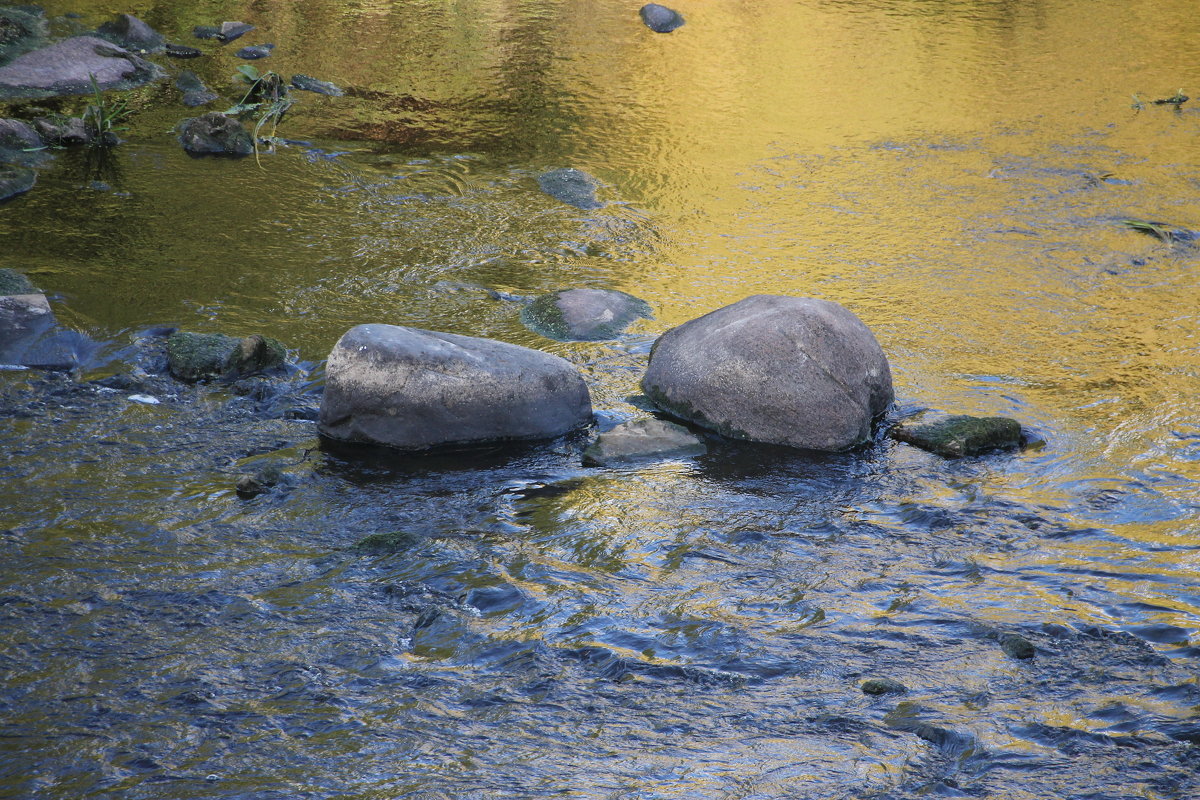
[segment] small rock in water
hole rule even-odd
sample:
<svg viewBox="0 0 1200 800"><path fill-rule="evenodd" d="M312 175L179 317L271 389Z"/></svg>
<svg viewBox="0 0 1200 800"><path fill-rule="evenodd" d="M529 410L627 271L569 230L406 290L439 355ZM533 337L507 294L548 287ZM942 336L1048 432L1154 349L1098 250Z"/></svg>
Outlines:
<svg viewBox="0 0 1200 800"><path fill-rule="evenodd" d="M896 424L890 431L892 438L948 458L973 456L996 450L1010 450L1020 447L1022 439L1022 429L1018 421L1004 417L977 417L926 412Z"/></svg>
<svg viewBox="0 0 1200 800"><path fill-rule="evenodd" d="M590 210L601 208L603 204L596 197L597 181L585 172L574 168L563 168L544 173L538 177L539 186L543 192L563 202L581 209Z"/></svg>
<svg viewBox="0 0 1200 800"><path fill-rule="evenodd" d="M640 9L639 13L645 25L656 33L668 33L675 30L684 24L684 18L677 12L658 4L651 3L645 5Z"/></svg>
<svg viewBox="0 0 1200 800"><path fill-rule="evenodd" d="M203 39L221 39L220 29L215 26L202 25L193 27L193 34L196 38Z"/></svg>
<svg viewBox="0 0 1200 800"><path fill-rule="evenodd" d="M255 60L265 58L269 56L276 45L269 43L243 47L234 54L239 58L247 60Z"/></svg>
<svg viewBox="0 0 1200 800"><path fill-rule="evenodd" d="M159 53L165 48L165 38L143 21L129 14L119 14L115 20L102 24L97 30L98 35L133 52L150 53Z"/></svg>
<svg viewBox="0 0 1200 800"><path fill-rule="evenodd" d="M176 87L183 92L182 101L186 106L193 107L200 106L218 99L218 95L207 88L195 73L189 70L182 70L176 81Z"/></svg>
<svg viewBox="0 0 1200 800"><path fill-rule="evenodd" d="M1010 657L1023 660L1032 658L1036 652L1035 646L1027 639L1019 634L1009 633L1000 635L999 639L1003 652Z"/></svg>
<svg viewBox="0 0 1200 800"><path fill-rule="evenodd" d="M8 164L26 167L32 167L50 157L43 151L43 142L33 127L26 122L14 119L0 119L0 164Z"/></svg>
<svg viewBox="0 0 1200 800"><path fill-rule="evenodd" d="M178 332L167 338L168 365L170 373L179 380L192 382L209 379L233 379L261 372L283 365L287 351L279 341L256 334L241 339L221 334L205 334Z"/></svg>
<svg viewBox="0 0 1200 800"><path fill-rule="evenodd" d="M243 474L238 477L235 486L238 496L244 499L248 499L263 493L269 489L278 485L283 479L283 473L276 467L268 467L251 474Z"/></svg>
<svg viewBox="0 0 1200 800"><path fill-rule="evenodd" d="M872 695L879 695L893 693L903 693L907 692L907 688L904 684L889 678L872 678L864 681L860 687L864 693Z"/></svg>
<svg viewBox="0 0 1200 800"><path fill-rule="evenodd" d="M292 76L291 81L291 86L296 89L301 90L324 94L330 96L343 96L343 90L334 84L326 81L322 81L303 74L297 74Z"/></svg>
<svg viewBox="0 0 1200 800"><path fill-rule="evenodd" d="M75 146L89 143L93 138L93 132L82 118L60 118L42 117L34 120L34 126L43 141L48 144L60 146Z"/></svg>
<svg viewBox="0 0 1200 800"><path fill-rule="evenodd" d="M202 51L196 48L168 43L165 46L165 54L172 57L186 59L196 58L202 55Z"/></svg>
<svg viewBox="0 0 1200 800"><path fill-rule="evenodd" d="M224 21L217 31L216 38L223 42L230 42L255 29L255 26L238 21Z"/></svg>
<svg viewBox="0 0 1200 800"><path fill-rule="evenodd" d="M649 303L631 295L615 290L585 289L571 289L540 296L521 310L521 320L528 328L548 338L564 341L578 340L595 341L616 338L626 327L639 318L653 318Z"/></svg>
<svg viewBox="0 0 1200 800"><path fill-rule="evenodd" d="M181 132L180 141L185 151L192 155L216 155L245 156L254 152L254 143L251 135L238 120L218 112L211 112L200 117L184 120L181 124Z"/></svg>
<svg viewBox="0 0 1200 800"><path fill-rule="evenodd" d="M156 405L160 404L160 400L154 396L142 394L132 394L127 396L127 400L136 403L148 405Z"/></svg>
<svg viewBox="0 0 1200 800"><path fill-rule="evenodd" d="M681 458L704 455L708 449L701 440L681 425L653 418L649 418L623 423L606 433L600 434L596 441L585 450L582 457L584 466L607 466L618 463L650 458Z"/></svg>
<svg viewBox="0 0 1200 800"><path fill-rule="evenodd" d="M36 184L36 174L34 170L25 167L0 164L0 203L30 190Z"/></svg>

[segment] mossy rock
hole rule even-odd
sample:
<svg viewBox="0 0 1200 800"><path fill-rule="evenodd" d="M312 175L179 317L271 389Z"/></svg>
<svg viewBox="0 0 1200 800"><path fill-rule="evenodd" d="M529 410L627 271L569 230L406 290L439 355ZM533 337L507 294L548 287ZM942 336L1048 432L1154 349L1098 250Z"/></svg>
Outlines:
<svg viewBox="0 0 1200 800"><path fill-rule="evenodd" d="M282 365L286 357L286 349L278 340L256 334L240 339L222 334L205 334L178 332L167 338L167 354L170 373L178 379L189 382L214 379L231 380L262 372Z"/></svg>
<svg viewBox="0 0 1200 800"><path fill-rule="evenodd" d="M948 458L954 458L978 455L997 450L1012 450L1020 447L1022 442L1022 427L1016 420L1004 417L976 417L964 415L954 415L948 416L924 414L899 423L891 429L890 434L892 438Z"/></svg>
<svg viewBox="0 0 1200 800"><path fill-rule="evenodd" d="M15 270L7 268L0 268L0 295L18 295L39 293L39 291L25 275Z"/></svg>
<svg viewBox="0 0 1200 800"><path fill-rule="evenodd" d="M388 553L411 550L418 538L412 533L405 531L392 531L390 532L371 534L359 540L353 547L357 550L375 553Z"/></svg>
<svg viewBox="0 0 1200 800"><path fill-rule="evenodd" d="M864 681L860 686L861 691L870 695L878 695L896 693L903 693L907 692L907 687L903 684L895 680L888 678L873 678Z"/></svg>
<svg viewBox="0 0 1200 800"><path fill-rule="evenodd" d="M1011 658L1023 660L1033 658L1036 653L1036 649L1033 643L1023 636L1013 633L1004 633L999 636L999 641L1003 652Z"/></svg>

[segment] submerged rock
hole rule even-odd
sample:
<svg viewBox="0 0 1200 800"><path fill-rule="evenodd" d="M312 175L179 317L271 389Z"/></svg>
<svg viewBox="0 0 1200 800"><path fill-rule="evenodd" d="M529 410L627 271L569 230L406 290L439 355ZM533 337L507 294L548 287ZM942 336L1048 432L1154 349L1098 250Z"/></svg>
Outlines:
<svg viewBox="0 0 1200 800"><path fill-rule="evenodd" d="M586 210L594 210L604 206L596 197L598 182L585 172L574 168L563 168L547 172L538 177L538 184L543 192L567 204Z"/></svg>
<svg viewBox="0 0 1200 800"><path fill-rule="evenodd" d="M593 289L570 289L542 295L521 310L521 320L531 330L548 338L564 341L578 340L596 341L614 338L623 332L628 325L640 318L653 318L650 306L645 301L620 291Z"/></svg>
<svg viewBox="0 0 1200 800"><path fill-rule="evenodd" d="M280 484L285 479L281 469L272 466L261 469L254 473L246 473L239 476L235 484L235 490L239 497L247 499L257 496Z"/></svg>
<svg viewBox="0 0 1200 800"><path fill-rule="evenodd" d="M678 12L658 4L651 3L645 5L639 10L639 14L645 25L656 33L668 33L684 25L685 20Z"/></svg>
<svg viewBox="0 0 1200 800"><path fill-rule="evenodd" d="M238 120L218 112L211 112L200 117L184 120L181 124L180 140L185 151L193 155L216 155L245 156L254 152L254 144L252 136Z"/></svg>
<svg viewBox="0 0 1200 800"><path fill-rule="evenodd" d="M898 681L890 678L874 678L863 681L860 687L861 691L867 694L874 695L879 695L893 693L903 693L907 692L907 687Z"/></svg>
<svg viewBox="0 0 1200 800"><path fill-rule="evenodd" d="M31 169L21 166L0 164L0 203L30 190L36 184L36 173Z"/></svg>
<svg viewBox="0 0 1200 800"><path fill-rule="evenodd" d="M199 58L203 53L197 48L169 43L165 44L165 54L172 57L186 59Z"/></svg>
<svg viewBox="0 0 1200 800"><path fill-rule="evenodd" d="M10 164L29 167L46 159L46 153L37 151L44 144L34 128L28 123L13 119L0 119L0 164Z"/></svg>
<svg viewBox="0 0 1200 800"><path fill-rule="evenodd" d="M313 92L323 94L330 96L343 96L343 90L334 84L326 81L322 81L303 74L297 74L292 76L290 84L295 89Z"/></svg>
<svg viewBox="0 0 1200 800"><path fill-rule="evenodd" d="M163 51L166 45L165 38L143 21L129 14L118 14L115 20L103 24L96 30L99 36L124 48L133 52L150 53L158 53Z"/></svg>
<svg viewBox="0 0 1200 800"><path fill-rule="evenodd" d="M200 39L207 40L219 40L221 36L220 30L217 26L201 25L193 27L193 36Z"/></svg>
<svg viewBox="0 0 1200 800"><path fill-rule="evenodd" d="M218 30L215 38L223 42L230 42L255 29L255 26L239 21L226 21L221 24Z"/></svg>
<svg viewBox="0 0 1200 800"><path fill-rule="evenodd" d="M283 365L287 351L278 340L256 334L241 339L221 334L203 334L184 332L176 332L167 338L168 371L177 379L189 382L213 379L231 380L265 371Z"/></svg>
<svg viewBox="0 0 1200 800"><path fill-rule="evenodd" d="M617 463L653 458L680 458L704 455L707 451L705 444L683 426L654 418L648 418L623 423L608 432L600 434L596 441L584 451L582 458L584 466L607 466Z"/></svg>
<svg viewBox="0 0 1200 800"><path fill-rule="evenodd" d="M241 48L235 53L236 57L248 60L255 60L265 58L269 56L276 45L269 43L265 43L267 44L247 46Z"/></svg>
<svg viewBox="0 0 1200 800"><path fill-rule="evenodd" d="M998 637L1002 649L1005 654L1012 658L1023 660L1033 658L1036 653L1036 649L1032 642L1019 634L1011 633L1004 633Z"/></svg>
<svg viewBox="0 0 1200 800"><path fill-rule="evenodd" d="M165 72L159 67L114 44L94 36L77 36L23 54L0 69L0 97L41 97L93 93L92 79L101 90L130 88L165 76Z"/></svg>
<svg viewBox="0 0 1200 800"><path fill-rule="evenodd" d="M1022 428L1016 420L1004 417L976 417L964 415L949 416L935 412L926 412L898 423L889 431L892 438L948 458L978 455L995 450L1010 450L1020 447L1022 439Z"/></svg>
<svg viewBox="0 0 1200 800"><path fill-rule="evenodd" d="M733 438L825 451L840 451L869 442L873 421L885 412L894 397L888 360L869 329L847 309L831 301L757 294L665 332L654 345L641 389L661 408L672 415Z"/></svg>
<svg viewBox="0 0 1200 800"><path fill-rule="evenodd" d="M41 139L47 144L66 147L87 144L94 139L94 132L82 118L43 117L34 120L34 126Z"/></svg>
<svg viewBox="0 0 1200 800"><path fill-rule="evenodd" d="M466 446L498 441L554 438L591 422L591 403L587 388L575 367L558 356L492 340L383 324L358 325L343 335L330 354L326 367L326 384L321 403L319 429L323 436L335 441L377 444L407 450L421 450L444 445Z"/></svg>
<svg viewBox="0 0 1200 800"><path fill-rule="evenodd" d="M25 52L35 49L45 43L49 30L49 26L42 9L35 6L16 6L0 7L0 64L10 60Z"/></svg>
<svg viewBox="0 0 1200 800"><path fill-rule="evenodd" d="M190 70L182 70L175 83L176 87L182 91L182 104L192 107L203 105L218 99L218 95L207 88L198 76Z"/></svg>
<svg viewBox="0 0 1200 800"><path fill-rule="evenodd" d="M0 296L9 295L19 295L36 294L40 292L23 273L9 268L0 268Z"/></svg>

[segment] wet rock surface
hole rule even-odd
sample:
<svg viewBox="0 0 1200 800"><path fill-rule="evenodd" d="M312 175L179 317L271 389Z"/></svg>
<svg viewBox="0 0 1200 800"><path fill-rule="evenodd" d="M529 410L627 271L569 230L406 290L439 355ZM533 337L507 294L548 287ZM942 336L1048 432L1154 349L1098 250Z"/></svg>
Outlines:
<svg viewBox="0 0 1200 800"><path fill-rule="evenodd" d="M290 84L292 88L322 94L329 96L344 96L343 90L331 82L319 80L315 78L302 74L296 74L292 76Z"/></svg>
<svg viewBox="0 0 1200 800"><path fill-rule="evenodd" d="M147 54L160 53L167 47L165 38L143 21L129 14L118 14L115 20L103 24L96 30L99 36L129 51Z"/></svg>
<svg viewBox="0 0 1200 800"><path fill-rule="evenodd" d="M1023 434L1020 423L1010 418L1002 417L976 417L964 415L948 415L937 412L926 412L897 423L888 433L892 438L948 458L975 456L999 450L1011 450L1019 448L1022 444Z"/></svg>
<svg viewBox="0 0 1200 800"><path fill-rule="evenodd" d="M169 368L172 375L181 380L191 382L216 379L230 380L267 371L282 366L286 357L286 348L276 340L256 334L241 339L223 334L208 334L177 332L168 337L166 343Z"/></svg>
<svg viewBox="0 0 1200 800"><path fill-rule="evenodd" d="M654 345L641 388L657 405L672 415L732 438L824 451L844 450L870 441L873 421L887 410L893 398L890 369L882 350L867 327L845 308L829 301L757 294L665 332Z"/></svg>
<svg viewBox="0 0 1200 800"><path fill-rule="evenodd" d="M377 444L404 450L418 450L450 445L470 445L500 441L549 439L589 424L591 417L590 395L577 370L568 362L556 356L497 341L381 324L359 325L343 335L329 356L320 416L321 434L335 441Z"/></svg>
<svg viewBox="0 0 1200 800"><path fill-rule="evenodd" d="M45 296L39 293L23 293L21 294L0 294L0 364L22 364L26 353L36 342L39 338L54 326L55 318Z"/></svg>
<svg viewBox="0 0 1200 800"><path fill-rule="evenodd" d="M26 53L0 67L0 98L27 98L63 95L89 94L93 91L92 80L103 90L131 88L164 77L166 73L159 67L114 44L94 36L77 36L60 41Z"/></svg>
<svg viewBox="0 0 1200 800"><path fill-rule="evenodd" d="M209 155L241 157L254 153L253 138L240 121L219 112L211 112L200 117L186 120L181 124L180 141L185 151L192 155L200 156ZM196 94L190 99L199 100L203 94Z"/></svg>
<svg viewBox="0 0 1200 800"><path fill-rule="evenodd" d="M246 46L239 49L236 53L236 57L247 60L256 60L268 57L276 45L269 43L266 44Z"/></svg>
<svg viewBox="0 0 1200 800"><path fill-rule="evenodd" d="M694 457L705 454L708 450L702 440L682 425L653 418L648 418L622 423L611 430L602 434L583 452L582 459L584 466L606 466L650 459Z"/></svg>
<svg viewBox="0 0 1200 800"><path fill-rule="evenodd" d="M540 296L521 310L521 321L533 331L549 338L564 341L596 341L615 338L637 319L653 317L649 303L626 293L614 290L588 289L568 289Z"/></svg>
<svg viewBox="0 0 1200 800"><path fill-rule="evenodd" d="M599 185L597 180L581 170L573 168L561 168L544 173L538 177L538 184L543 192L566 204L585 210L593 210L602 208L604 204L598 200L596 193Z"/></svg>
<svg viewBox="0 0 1200 800"><path fill-rule="evenodd" d="M0 203L24 193L32 189L36 182L36 172L30 168L13 165L0 164Z"/></svg>
<svg viewBox="0 0 1200 800"><path fill-rule="evenodd" d="M29 123L14 119L0 119L0 165L34 166L45 158L45 154L33 152L44 145L34 128Z"/></svg>
<svg viewBox="0 0 1200 800"><path fill-rule="evenodd" d="M873 678L865 680L861 683L860 688L862 692L869 695L900 694L907 692L907 687L902 683L890 678Z"/></svg>
<svg viewBox="0 0 1200 800"><path fill-rule="evenodd" d="M16 270L8 268L0 268L0 296L9 295L25 295L38 293L38 289L26 275Z"/></svg>
<svg viewBox="0 0 1200 800"><path fill-rule="evenodd" d="M684 25L684 18L677 12L662 5L650 3L641 7L639 14L646 27L657 33L669 33Z"/></svg>
<svg viewBox="0 0 1200 800"><path fill-rule="evenodd" d="M182 70L177 78L175 86L182 92L181 102L188 107L197 107L219 99L219 95L209 90L197 75L190 70ZM207 135L198 139L197 143L207 141ZM211 128L211 124L205 123L204 127Z"/></svg>

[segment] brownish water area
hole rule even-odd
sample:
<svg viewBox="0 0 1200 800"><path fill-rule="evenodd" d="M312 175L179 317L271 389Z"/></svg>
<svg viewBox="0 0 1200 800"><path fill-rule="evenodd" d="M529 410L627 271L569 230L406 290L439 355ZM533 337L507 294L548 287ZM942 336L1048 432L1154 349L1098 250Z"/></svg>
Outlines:
<svg viewBox="0 0 1200 800"><path fill-rule="evenodd" d="M0 370L0 798L273 798L1174 798L1200 797L1200 336L1200 242L1159 240L1121 224L1132 217L1200 231L1200 109L1151 101L1200 91L1200 16L1191 0L674 2L687 24L662 36L643 26L636 2L399 1L48 4L59 33L129 11L204 57L163 66L192 69L232 107L237 46L274 42L258 69L312 75L345 88L342 98L296 91L275 152L240 160L188 158L171 129L189 114L171 80L133 91L130 129L110 157L64 150L40 170L34 190L0 206L0 266L21 269L50 294L58 320L103 345L74 376ZM708 456L607 470L580 467L580 440L453 458L370 460L319 449L314 423L262 397L215 387L174 387L149 406L95 382L130 370L140 332L151 326L276 336L294 350L288 402L316 404L324 356L351 325L385 322L494 338L561 354L585 373L601 429L644 413L630 403L656 334L756 292L818 297L844 303L873 330L892 363L899 415L921 408L1019 418L1035 442L1023 451L951 462L884 438L856 454L819 456L711 441ZM575 286L618 289L648 300L656 315L613 342L552 342L522 327L517 298ZM596 176L602 208L582 211L540 192L537 175L564 166ZM237 474L268 464L284 467L286 485L247 502L232 491ZM192 38L192 26L242 19L258 29L225 47ZM384 553L353 548L365 535L400 532L404 544ZM858 687L869 676L901 680L907 694L867 696ZM1033 659L1013 659L1000 645L1012 633L1037 647ZM83 100L42 105L77 112Z"/></svg>

